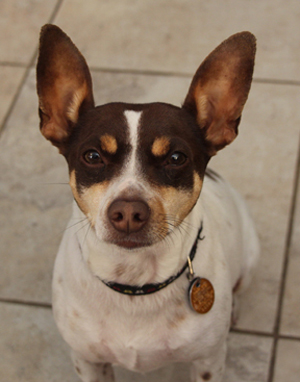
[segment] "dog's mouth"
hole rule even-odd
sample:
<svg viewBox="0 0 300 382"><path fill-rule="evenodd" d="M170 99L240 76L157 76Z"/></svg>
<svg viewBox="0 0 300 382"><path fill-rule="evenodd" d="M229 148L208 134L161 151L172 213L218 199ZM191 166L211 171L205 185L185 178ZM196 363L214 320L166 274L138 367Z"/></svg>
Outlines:
<svg viewBox="0 0 300 382"><path fill-rule="evenodd" d="M127 240L123 239L125 240L118 241L113 244L117 245L119 247L127 249L136 249L144 247L149 246L152 244L148 242L139 242L131 240Z"/></svg>
<svg viewBox="0 0 300 382"><path fill-rule="evenodd" d="M112 230L110 226L108 225L106 233L104 235L100 232L97 231L97 226L95 230L97 237L102 241L106 242L107 244L111 244L116 246L122 249L126 249L131 250L148 247L152 246L158 240L155 240L156 235L151 231L149 233L149 229L145 229L140 232L127 234L119 232Z"/></svg>
<svg viewBox="0 0 300 382"><path fill-rule="evenodd" d="M117 234L114 231L112 235L111 233L106 239L103 239L108 243L115 245L120 248L125 249L132 250L152 246L155 242L155 241L151 235L147 232L137 234L123 235Z"/></svg>

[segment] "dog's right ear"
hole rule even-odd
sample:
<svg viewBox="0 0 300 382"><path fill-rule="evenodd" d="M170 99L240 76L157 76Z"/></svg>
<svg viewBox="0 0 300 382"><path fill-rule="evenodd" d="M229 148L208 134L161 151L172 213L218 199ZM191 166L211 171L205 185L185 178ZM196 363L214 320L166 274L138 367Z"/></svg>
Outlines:
<svg viewBox="0 0 300 382"><path fill-rule="evenodd" d="M58 147L61 153L64 153L64 146L69 137L73 127L76 123L80 114L94 107L91 76L88 67L84 58L70 39L61 29L54 25L44 25L41 31L40 40L39 55L37 67L37 91L39 99L40 128L43 135L54 145Z"/></svg>

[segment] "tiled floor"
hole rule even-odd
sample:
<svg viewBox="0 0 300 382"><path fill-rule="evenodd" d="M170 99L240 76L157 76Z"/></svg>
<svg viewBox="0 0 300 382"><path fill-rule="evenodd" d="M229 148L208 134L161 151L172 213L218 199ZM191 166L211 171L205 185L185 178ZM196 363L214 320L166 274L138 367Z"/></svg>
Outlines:
<svg viewBox="0 0 300 382"><path fill-rule="evenodd" d="M34 68L40 26L48 22L56 23L68 33L85 56L92 69L96 101L100 103L125 100L135 102L164 101L179 105L183 100L192 75L204 57L217 45L231 34L243 30L251 30L258 38L258 50L253 86L243 117L240 135L236 142L213 159L211 165L231 181L247 199L258 227L262 244L262 258L255 278L242 303L239 324L230 334L225 382L295 382L300 380L300 189L298 185L299 165L298 150L300 123L300 3L296 0L263 0L255 2L247 0L156 0L84 0L0 0L0 13L0 243L1 264L0 271L0 380L6 382L77 381L66 348L53 323L50 305L50 282L55 253L70 212L71 195L67 184L67 173L64 161L39 133ZM187 365L178 365L170 370L162 370L147 376L134 375L117 369L118 381L187 381Z"/></svg>

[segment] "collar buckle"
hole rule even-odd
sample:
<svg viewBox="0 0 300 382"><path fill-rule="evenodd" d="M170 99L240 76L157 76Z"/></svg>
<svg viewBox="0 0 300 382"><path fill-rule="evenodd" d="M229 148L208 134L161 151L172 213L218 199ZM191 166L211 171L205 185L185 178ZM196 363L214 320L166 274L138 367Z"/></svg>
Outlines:
<svg viewBox="0 0 300 382"><path fill-rule="evenodd" d="M190 260L190 255L188 255L187 258L188 265L189 271L187 274L187 277L189 281L192 281L194 279L194 275L195 275L191 259Z"/></svg>

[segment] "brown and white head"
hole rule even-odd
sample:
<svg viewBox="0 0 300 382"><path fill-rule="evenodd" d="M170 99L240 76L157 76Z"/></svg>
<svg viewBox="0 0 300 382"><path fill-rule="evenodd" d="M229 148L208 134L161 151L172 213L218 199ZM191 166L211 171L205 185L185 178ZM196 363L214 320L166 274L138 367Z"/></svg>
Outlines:
<svg viewBox="0 0 300 382"><path fill-rule="evenodd" d="M250 32L243 32L232 36L221 44L205 59L196 72L182 107L161 103L136 104L112 103L96 107L94 103L91 75L84 58L66 34L55 25L45 25L41 31L39 58L37 68L37 88L39 99L40 125L42 134L55 145L66 159L69 167L70 183L74 197L79 207L85 214L99 239L129 249L149 246L163 239L181 224L194 207L199 197L207 164L212 156L235 139L243 108L248 96L252 79L255 51L255 38Z"/></svg>

